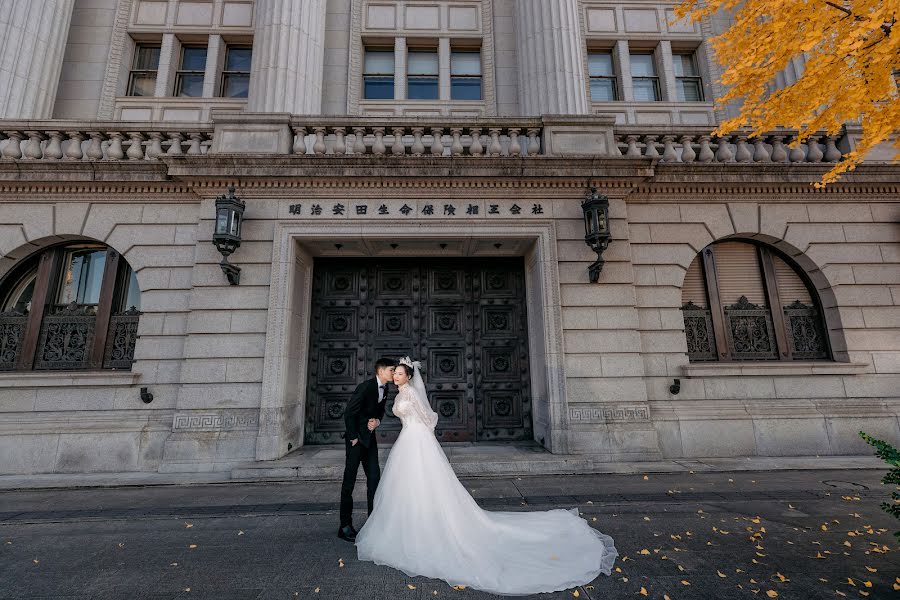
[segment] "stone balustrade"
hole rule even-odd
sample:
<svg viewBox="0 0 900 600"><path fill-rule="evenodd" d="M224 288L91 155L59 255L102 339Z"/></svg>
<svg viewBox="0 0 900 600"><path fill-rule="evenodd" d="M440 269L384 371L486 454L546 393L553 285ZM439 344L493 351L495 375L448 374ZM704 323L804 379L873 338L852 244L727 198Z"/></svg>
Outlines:
<svg viewBox="0 0 900 600"><path fill-rule="evenodd" d="M814 134L797 147L788 147L797 137L797 130L780 130L767 133L760 137L752 137L749 131L740 131L722 136L711 136L709 127L615 126L614 131L614 155L652 158L664 163L813 163L825 162L832 163L840 161L843 153L850 149L844 135L830 136L823 133Z"/></svg>
<svg viewBox="0 0 900 600"><path fill-rule="evenodd" d="M534 156L541 153L542 120L538 118L474 118L468 119L428 118L318 118L312 116L293 118L291 125L294 135L293 153L304 155L332 155L419 156Z"/></svg>
<svg viewBox="0 0 900 600"><path fill-rule="evenodd" d="M213 130L212 124L198 126L182 123L104 121L58 121L48 120L28 122L0 121L0 159L49 160L152 160L162 155L206 154Z"/></svg>
<svg viewBox="0 0 900 600"><path fill-rule="evenodd" d="M664 163L834 163L853 147L853 137L844 132L836 136L816 133L798 147L790 147L798 132L780 129L755 138L747 130L714 137L707 126L657 126L613 125L611 119L600 117L563 118L552 116L529 118L365 117L268 115L264 113L237 114L228 121L194 124L173 122L59 121L0 121L0 160L153 160L162 156L220 154L291 154L307 156L380 156L479 157L589 156L649 158ZM283 141L258 147L241 144L243 139L260 140L270 135ZM269 130L259 129L262 118Z"/></svg>

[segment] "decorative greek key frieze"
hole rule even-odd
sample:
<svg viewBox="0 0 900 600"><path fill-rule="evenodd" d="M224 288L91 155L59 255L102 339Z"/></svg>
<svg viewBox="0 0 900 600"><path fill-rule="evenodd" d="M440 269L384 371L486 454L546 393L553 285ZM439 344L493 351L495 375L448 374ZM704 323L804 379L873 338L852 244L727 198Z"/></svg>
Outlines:
<svg viewBox="0 0 900 600"><path fill-rule="evenodd" d="M573 423L585 423L589 424L615 422L641 422L650 420L649 407L640 405L611 405L607 406L574 406L569 408L569 420Z"/></svg>
<svg viewBox="0 0 900 600"><path fill-rule="evenodd" d="M175 415L174 422L174 431L188 430L195 431L210 431L252 429L258 428L259 422L259 411L235 412L228 412L206 413L180 413Z"/></svg>

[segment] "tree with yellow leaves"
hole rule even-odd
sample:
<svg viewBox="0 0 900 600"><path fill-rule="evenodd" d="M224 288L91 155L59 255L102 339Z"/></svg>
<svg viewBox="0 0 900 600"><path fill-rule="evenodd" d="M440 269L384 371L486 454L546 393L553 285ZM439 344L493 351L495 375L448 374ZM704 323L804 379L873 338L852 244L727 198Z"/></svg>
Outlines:
<svg viewBox="0 0 900 600"><path fill-rule="evenodd" d="M733 13L733 22L725 32L710 40L716 59L724 69L721 80L727 91L718 101L721 105L739 101L741 113L722 122L715 133L724 134L749 124L756 136L779 127L798 129L800 143L817 130L837 135L844 123L859 122L863 133L855 148L821 178L820 186L837 180L840 174L853 169L869 150L897 135L900 130L900 31L895 31L900 11L900 3L894 0L685 0L676 9L676 17L700 20L719 12ZM773 84L778 73L800 55L806 58L804 72L794 84L776 90ZM893 139L894 144L900 149L900 139Z"/></svg>

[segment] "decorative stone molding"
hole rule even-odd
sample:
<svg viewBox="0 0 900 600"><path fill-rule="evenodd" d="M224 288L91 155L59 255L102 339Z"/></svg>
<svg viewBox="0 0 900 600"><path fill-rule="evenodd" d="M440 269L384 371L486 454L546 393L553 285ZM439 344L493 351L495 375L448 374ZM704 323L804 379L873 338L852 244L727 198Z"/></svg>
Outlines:
<svg viewBox="0 0 900 600"><path fill-rule="evenodd" d="M119 0L117 3L109 54L97 115L97 119L112 119L115 106L115 100L118 94L119 84L125 66L123 62L128 42L127 28L133 6L134 0Z"/></svg>
<svg viewBox="0 0 900 600"><path fill-rule="evenodd" d="M598 424L614 422L650 422L650 410L648 405L569 405L569 420L571 424Z"/></svg>
<svg viewBox="0 0 900 600"><path fill-rule="evenodd" d="M253 409L231 409L210 412L206 411L181 411L174 414L173 431L177 432L190 431L212 431L256 429L259 425L260 411Z"/></svg>

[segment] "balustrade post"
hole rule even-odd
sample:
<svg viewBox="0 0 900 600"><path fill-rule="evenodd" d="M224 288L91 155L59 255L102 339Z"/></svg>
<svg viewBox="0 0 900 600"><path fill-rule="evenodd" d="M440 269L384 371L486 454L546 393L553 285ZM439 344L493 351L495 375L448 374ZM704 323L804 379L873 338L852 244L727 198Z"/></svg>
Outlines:
<svg viewBox="0 0 900 600"><path fill-rule="evenodd" d="M771 160L774 162L783 163L788 161L788 155L783 143L784 136L777 135L772 137L771 140L772 147Z"/></svg>
<svg viewBox="0 0 900 600"><path fill-rule="evenodd" d="M109 139L109 144L107 149L106 158L109 160L122 160L125 156L122 144L124 137L120 132L107 132L107 136Z"/></svg>
<svg viewBox="0 0 900 600"><path fill-rule="evenodd" d="M143 134L139 132L128 132L128 136L130 137L130 144L127 153L128 158L131 160L138 160L144 158L144 153L142 145L144 138Z"/></svg>
<svg viewBox="0 0 900 600"><path fill-rule="evenodd" d="M166 153L168 155L182 155L183 153L182 143L184 138L182 132L168 132L170 143Z"/></svg>
<svg viewBox="0 0 900 600"><path fill-rule="evenodd" d="M203 133L191 133L189 136L191 141L188 148L187 153L189 155L202 155L202 143L205 137Z"/></svg>
<svg viewBox="0 0 900 600"><path fill-rule="evenodd" d="M509 156L521 156L521 147L519 139L520 129L518 128L509 128L508 132L509 140Z"/></svg>
<svg viewBox="0 0 900 600"><path fill-rule="evenodd" d="M502 151L502 146L500 141L500 137L501 129L497 128L490 128L489 131L490 138L491 140L488 154L491 156L500 156Z"/></svg>
<svg viewBox="0 0 900 600"><path fill-rule="evenodd" d="M326 132L326 127L314 127L313 130L315 134L315 141L313 145L313 153L316 155L323 155L326 153L327 147L324 140Z"/></svg>
<svg viewBox="0 0 900 600"><path fill-rule="evenodd" d="M641 155L640 151L637 145L638 136L634 135L629 135L625 138L627 146L625 156L633 157Z"/></svg>
<svg viewBox="0 0 900 600"><path fill-rule="evenodd" d="M47 133L49 140L44 150L43 155L43 159L57 160L63 158L62 143L65 135L60 131L48 131Z"/></svg>
<svg viewBox="0 0 900 600"><path fill-rule="evenodd" d="M353 153L356 154L362 155L366 153L366 147L364 138L366 133L366 127L353 127L355 137L353 147Z"/></svg>
<svg viewBox="0 0 900 600"><path fill-rule="evenodd" d="M333 149L335 155L342 155L346 154L347 149L344 137L345 137L346 129L345 127L334 127L335 141Z"/></svg>
<svg viewBox="0 0 900 600"><path fill-rule="evenodd" d="M405 133L405 127L395 127L391 129L394 139L391 149L392 154L396 156L401 156L405 154L406 150L403 140L403 136Z"/></svg>
<svg viewBox="0 0 900 600"><path fill-rule="evenodd" d="M293 153L303 155L307 154L306 143L306 137L308 132L306 127L292 127L294 134L294 141L292 149Z"/></svg>
<svg viewBox="0 0 900 600"><path fill-rule="evenodd" d="M469 148L470 155L475 156L480 156L483 152L483 148L481 142L481 128L470 128L470 134L472 138L472 142Z"/></svg>
<svg viewBox="0 0 900 600"><path fill-rule="evenodd" d="M717 149L715 155L715 161L723 163L734 162L734 155L731 150L729 144L729 136L722 136L717 138Z"/></svg>
<svg viewBox="0 0 900 600"><path fill-rule="evenodd" d="M98 131L94 131L92 132L87 132L91 139L86 152L87 158L91 160L102 160L104 157L104 153L102 143L104 139L104 135Z"/></svg>
<svg viewBox="0 0 900 600"><path fill-rule="evenodd" d="M797 142L799 141L799 136L794 136L792 143L796 145L790 149L789 156L790 163L804 162L806 155L801 144Z"/></svg>
<svg viewBox="0 0 900 600"><path fill-rule="evenodd" d="M163 134L160 132L149 132L150 142L147 149L147 158L155 160L156 159L163 154L162 144Z"/></svg>
<svg viewBox="0 0 900 600"><path fill-rule="evenodd" d="M663 142L664 148L662 156L662 162L677 162L677 156L674 145L674 135L665 135L662 140Z"/></svg>
<svg viewBox="0 0 900 600"><path fill-rule="evenodd" d="M386 154L386 148L383 140L386 128L382 127L374 127L373 132L375 139L372 148L373 155L382 156Z"/></svg>
<svg viewBox="0 0 900 600"><path fill-rule="evenodd" d="M808 138L807 143L808 147L807 156L807 161L816 163L821 162L824 155L818 144L819 136L812 135Z"/></svg>
<svg viewBox="0 0 900 600"><path fill-rule="evenodd" d="M708 135L701 135L699 138L699 142L700 148L697 157L698 162L703 163L709 163L715 161L715 155L711 148L711 137Z"/></svg>
<svg viewBox="0 0 900 600"><path fill-rule="evenodd" d="M656 140L658 136L652 135L645 135L644 138L645 147L644 156L651 158L657 158L660 156L657 150L656 145Z"/></svg>
<svg viewBox="0 0 900 600"><path fill-rule="evenodd" d="M433 140L431 146L430 151L433 156L442 156L444 152L444 146L442 142L443 132L443 128L435 127L430 129Z"/></svg>
<svg viewBox="0 0 900 600"><path fill-rule="evenodd" d="M13 159L18 159L22 158L22 153L20 145L25 136L19 131L5 131L4 133L8 139L7 145L3 148L2 155L4 158Z"/></svg>
<svg viewBox="0 0 900 600"><path fill-rule="evenodd" d="M414 140L411 146L411 152L413 156L422 156L424 153L424 145L422 139L424 132L424 127L413 127L412 130Z"/></svg>
<svg viewBox="0 0 900 600"><path fill-rule="evenodd" d="M752 161L753 157L747 144L747 135L738 135L737 140L735 156L735 160L739 163L746 163Z"/></svg>
<svg viewBox="0 0 900 600"><path fill-rule="evenodd" d="M754 162L771 162L770 154L764 143L764 139L760 137L756 137L753 142L754 146L753 159Z"/></svg>
<svg viewBox="0 0 900 600"><path fill-rule="evenodd" d="M464 150L461 140L462 128L457 127L455 128L451 128L450 130L452 138L451 149L451 155L453 156L462 155Z"/></svg>
<svg viewBox="0 0 900 600"><path fill-rule="evenodd" d="M679 140L682 146L681 161L684 163L692 163L697 157L692 145L693 136L683 135Z"/></svg>
<svg viewBox="0 0 900 600"><path fill-rule="evenodd" d="M65 152L65 158L69 160L82 160L84 155L81 146L84 137L83 133L76 131L70 131L65 133L69 136L69 143Z"/></svg>
<svg viewBox="0 0 900 600"><path fill-rule="evenodd" d="M23 133L28 136L28 141L25 146L24 157L27 159L41 159L43 156L43 151L40 143L46 138L43 134L37 131L27 131Z"/></svg>
<svg viewBox="0 0 900 600"><path fill-rule="evenodd" d="M824 137L825 140L826 148L824 156L824 161L833 163L840 161L842 155L839 149L837 148L835 136L829 136Z"/></svg>

